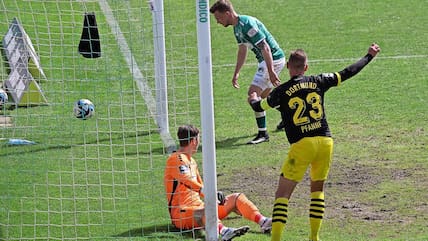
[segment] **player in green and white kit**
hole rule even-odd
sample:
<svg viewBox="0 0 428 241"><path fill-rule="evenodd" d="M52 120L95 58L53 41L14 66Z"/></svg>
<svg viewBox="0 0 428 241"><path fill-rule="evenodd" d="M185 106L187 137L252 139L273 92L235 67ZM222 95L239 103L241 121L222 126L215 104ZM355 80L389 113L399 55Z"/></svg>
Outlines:
<svg viewBox="0 0 428 241"><path fill-rule="evenodd" d="M248 90L248 98L255 92L259 99L266 98L273 88L280 84L279 74L285 65L285 56L284 52L280 47L274 38L261 21L254 17L250 16L237 14L229 0L218 0L211 6L210 11L215 17L217 22L223 25L224 27L233 26L234 34L238 44L237 60L234 74L232 80L233 87L240 88L238 81L240 71L245 62L247 54L247 50L251 49L255 55L258 62L258 67L254 77L253 81ZM266 121L266 114L264 110L260 112L255 112L255 115L258 128L258 134L254 139L248 142L248 144L256 144L270 140L267 132Z"/></svg>

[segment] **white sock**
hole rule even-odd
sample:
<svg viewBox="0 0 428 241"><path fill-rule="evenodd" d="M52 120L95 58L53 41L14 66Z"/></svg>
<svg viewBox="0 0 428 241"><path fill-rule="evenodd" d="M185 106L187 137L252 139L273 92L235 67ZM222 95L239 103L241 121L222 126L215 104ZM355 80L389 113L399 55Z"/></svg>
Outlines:
<svg viewBox="0 0 428 241"><path fill-rule="evenodd" d="M225 233L229 228L225 226L222 226L224 227L220 230L220 234L222 235L226 234Z"/></svg>
<svg viewBox="0 0 428 241"><path fill-rule="evenodd" d="M260 225L258 226L262 226L263 224L267 219L267 217L264 217L260 219L258 224Z"/></svg>

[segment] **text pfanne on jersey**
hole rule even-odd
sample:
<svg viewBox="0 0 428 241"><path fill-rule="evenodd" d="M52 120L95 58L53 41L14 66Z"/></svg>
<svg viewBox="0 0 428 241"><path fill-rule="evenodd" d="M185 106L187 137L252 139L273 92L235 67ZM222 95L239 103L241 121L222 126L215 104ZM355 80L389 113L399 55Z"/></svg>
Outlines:
<svg viewBox="0 0 428 241"><path fill-rule="evenodd" d="M293 85L286 90L286 94L289 96L290 96L294 93L302 89L315 89L317 88L317 84L312 82L302 82Z"/></svg>
<svg viewBox="0 0 428 241"><path fill-rule="evenodd" d="M301 130L302 133L309 132L319 128L321 128L321 121L317 121L317 122L312 123L300 126Z"/></svg>

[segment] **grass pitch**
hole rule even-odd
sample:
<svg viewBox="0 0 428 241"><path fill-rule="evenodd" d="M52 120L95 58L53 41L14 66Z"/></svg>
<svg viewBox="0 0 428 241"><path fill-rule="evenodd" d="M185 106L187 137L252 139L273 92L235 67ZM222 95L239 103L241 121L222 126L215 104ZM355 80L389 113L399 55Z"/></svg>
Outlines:
<svg viewBox="0 0 428 241"><path fill-rule="evenodd" d="M13 127L0 128L0 138L27 138L39 144L31 146L0 146L0 239L9 240L178 240L193 240L192 232L180 233L171 228L163 193L162 172L166 155L156 127L113 34L97 2L16 1L5 1L0 5L1 19L0 32L5 33L12 17L19 16L35 46L48 79L41 84L51 106L3 110L3 114L13 117ZM387 240L428 240L427 174L427 110L428 82L425 77L428 60L426 1L411 0L383 1L258 1L233 1L238 13L256 16L266 24L287 54L291 49L304 48L309 56L309 74L338 71L365 54L370 43L377 42L383 49L377 58L358 75L344 83L341 87L331 89L326 96L326 110L335 141L334 161L326 188L326 214L321 233L322 240L382 241ZM250 54L240 76L241 89L236 90L231 85L237 48L231 29L221 27L211 17L211 28L217 158L218 188L226 192L243 192L258 205L265 215L270 215L280 167L289 147L284 133L274 131L280 115L275 111L268 112L268 126L271 138L270 142L255 146L244 145L256 132L254 116L246 101L247 87L255 71L255 58ZM200 125L200 114L194 2L189 1L165 1L170 125L173 138L177 126L186 123ZM108 1L140 68L154 90L151 38L146 39L145 31L151 31L151 18L146 1ZM297 188L290 202L290 218L283 236L287 240L305 240L308 233L309 182L306 178ZM76 52L85 11L95 11L102 39L102 58L95 61L83 60ZM96 117L86 121L75 119L71 112L74 101L83 97L89 99L96 104ZM269 236L260 234L257 226L251 223L252 232L236 240L269 240ZM247 221L233 216L224 223L229 226L248 225ZM8 74L3 66L0 72L3 80ZM285 82L289 74L285 71L279 76ZM201 153L195 157L201 161Z"/></svg>

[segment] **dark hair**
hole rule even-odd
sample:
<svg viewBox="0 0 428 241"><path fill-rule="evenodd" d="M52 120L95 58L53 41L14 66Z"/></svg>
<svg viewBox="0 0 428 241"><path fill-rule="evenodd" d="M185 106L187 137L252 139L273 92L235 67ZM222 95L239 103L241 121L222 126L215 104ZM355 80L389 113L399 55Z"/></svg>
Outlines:
<svg viewBox="0 0 428 241"><path fill-rule="evenodd" d="M231 11L230 12L234 11L232 3L228 0L218 0L211 6L210 11L210 13L215 13L217 11L223 13L227 11Z"/></svg>
<svg viewBox="0 0 428 241"><path fill-rule="evenodd" d="M304 50L302 49L297 49L293 51L292 50L289 57L288 64L292 67L299 70L303 70L304 69L306 64L307 64L307 56Z"/></svg>
<svg viewBox="0 0 428 241"><path fill-rule="evenodd" d="M179 140L180 146L185 146L189 145L190 140L194 138L197 138L199 134L199 129L196 127L192 125L183 125L179 127L177 132L177 136Z"/></svg>

